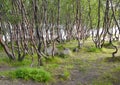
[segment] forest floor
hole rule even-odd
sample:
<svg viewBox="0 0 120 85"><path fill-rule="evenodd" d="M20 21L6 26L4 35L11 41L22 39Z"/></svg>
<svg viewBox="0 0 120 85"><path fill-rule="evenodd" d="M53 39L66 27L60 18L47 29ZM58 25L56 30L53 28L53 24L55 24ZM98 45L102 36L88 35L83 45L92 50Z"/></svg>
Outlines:
<svg viewBox="0 0 120 85"><path fill-rule="evenodd" d="M102 51L96 50L98 51L92 50L95 52L89 51L87 50L90 49L91 46L89 46L88 42L86 42L85 47L79 50L81 51L73 53L71 54L73 55L65 58L57 58L51 62L47 62L47 64L45 64L44 68L48 71L53 75L53 79L50 81L46 83L34 82L36 81L28 80L28 81L20 79L14 79L6 78L4 75L0 77L0 85L120 85L120 52L117 53L115 58L113 59L111 59L111 53L115 50L113 49L103 48ZM1 56L0 63L0 72L2 72L12 70L19 68L19 64L15 65L11 64L12 63L7 64L8 60L4 60L7 58L2 58L2 55L5 55L2 51L0 55ZM70 50L74 46L70 47L70 44L76 44L73 42L71 42L66 45L63 46L70 48ZM10 64L12 65L9 65ZM24 67L24 64L23 65Z"/></svg>

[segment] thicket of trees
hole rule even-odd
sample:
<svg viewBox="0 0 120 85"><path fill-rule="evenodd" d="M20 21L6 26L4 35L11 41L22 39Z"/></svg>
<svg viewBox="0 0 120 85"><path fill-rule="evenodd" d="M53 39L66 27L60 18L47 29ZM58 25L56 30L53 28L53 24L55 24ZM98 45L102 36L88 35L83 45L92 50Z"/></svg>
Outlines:
<svg viewBox="0 0 120 85"><path fill-rule="evenodd" d="M116 46L112 44L113 38L116 40L119 40L120 28L120 0L0 0L0 43L4 49L8 56L10 60L17 60L22 61L25 57L27 54L32 56L33 58L33 54L37 54L38 56L38 64L42 66L42 62L41 58L44 57L47 59L46 52L47 47L52 46L52 56L54 59L54 52L56 44L57 44L74 39L78 40L78 48L82 47L86 38L92 35L92 39L94 43L97 48L102 48L105 42L107 36L110 42L116 50L113 53L113 58L115 53L117 53L118 50ZM113 33L113 30L115 30L115 33ZM119 31L119 34L116 33Z"/></svg>

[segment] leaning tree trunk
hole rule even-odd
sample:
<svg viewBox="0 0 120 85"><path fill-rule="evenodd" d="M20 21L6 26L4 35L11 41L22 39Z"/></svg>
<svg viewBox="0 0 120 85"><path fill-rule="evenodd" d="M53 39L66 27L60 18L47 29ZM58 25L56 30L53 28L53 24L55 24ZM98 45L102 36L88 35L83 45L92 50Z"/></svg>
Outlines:
<svg viewBox="0 0 120 85"><path fill-rule="evenodd" d="M1 45L4 49L6 53L10 60L15 60L15 56L11 53L8 47L2 39L2 34L0 34L0 43Z"/></svg>

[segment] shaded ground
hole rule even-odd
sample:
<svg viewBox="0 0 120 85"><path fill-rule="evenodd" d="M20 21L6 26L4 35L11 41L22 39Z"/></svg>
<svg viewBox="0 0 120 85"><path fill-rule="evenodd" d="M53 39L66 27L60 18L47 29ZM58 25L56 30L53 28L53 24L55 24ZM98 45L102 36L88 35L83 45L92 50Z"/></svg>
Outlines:
<svg viewBox="0 0 120 85"><path fill-rule="evenodd" d="M70 61L68 61L65 64L73 64L74 67L72 69L70 69L70 73L71 73L70 77L68 79L63 81L59 79L58 77L57 82L54 82L54 83L48 83L48 85L100 85L100 84L105 84L105 85L119 85L120 84L120 80L118 76L118 80L116 79L117 82L116 83L113 81L110 80L111 78L108 77L108 80L110 80L110 81L106 81L107 79L106 79L107 77L106 76L108 76L104 74L109 73L111 71L111 69L113 69L116 68L117 66L120 66L120 65L118 65L119 62L118 62L117 63L115 62L115 63L112 63L112 62L107 62L105 61L105 56L106 56L106 54L95 53L93 54L93 53L89 53L89 54L82 53L81 55L80 54L76 54L77 55L70 59ZM7 79L4 78L4 76L1 78L1 80L0 80L0 85L44 85L44 84L40 84L41 83L33 82L33 81L14 80L14 81L13 80ZM1 70L7 70L10 69L9 67L5 67L3 66L3 67L0 67L0 72ZM97 79L99 80L100 79L100 81L98 82ZM106 82L108 82L108 84L105 84ZM105 79L103 78L106 77ZM104 79L105 81L103 81ZM94 84L94 82L96 83ZM109 84L110 82L111 84ZM109 77L109 74L108 74ZM114 75L113 75L114 78ZM95 57L93 58L93 57ZM100 82L100 84L99 83ZM101 57L102 56L102 57ZM61 65L62 66L62 65ZM98 84L97 84L98 83Z"/></svg>

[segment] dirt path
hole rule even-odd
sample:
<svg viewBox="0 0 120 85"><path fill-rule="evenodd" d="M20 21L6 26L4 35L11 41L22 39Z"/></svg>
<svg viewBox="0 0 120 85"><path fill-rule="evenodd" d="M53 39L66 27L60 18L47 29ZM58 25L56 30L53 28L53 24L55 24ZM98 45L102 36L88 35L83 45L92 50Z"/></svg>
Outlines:
<svg viewBox="0 0 120 85"><path fill-rule="evenodd" d="M72 63L74 64L74 68L69 72L71 72L71 76L69 80L64 82L59 82L53 85L101 85L101 82L100 84L98 83L99 84L94 84L95 81L96 83L97 78L99 81L99 77L100 78L105 75L103 74L108 72L109 73L111 69L112 69L116 66L115 65L114 63L107 62L105 61L106 55L107 54L100 54L102 55L98 54L100 53L92 54L92 57L91 54L84 54L83 52L83 54L75 56L73 59ZM110 84L105 82L105 83L103 82L104 85L112 85ZM118 84L111 84L114 85L120 85L120 82L116 83Z"/></svg>

